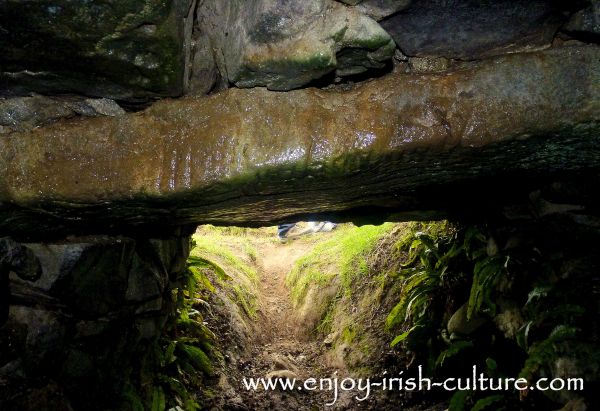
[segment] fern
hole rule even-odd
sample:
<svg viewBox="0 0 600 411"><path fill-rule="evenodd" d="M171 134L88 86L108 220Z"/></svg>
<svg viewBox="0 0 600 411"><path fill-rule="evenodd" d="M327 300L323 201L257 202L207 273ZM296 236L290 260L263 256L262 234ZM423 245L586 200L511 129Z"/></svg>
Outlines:
<svg viewBox="0 0 600 411"><path fill-rule="evenodd" d="M192 365L197 369L208 375L212 374L212 368L210 359L200 348L187 344L178 344L178 348L187 358Z"/></svg>
<svg viewBox="0 0 600 411"><path fill-rule="evenodd" d="M476 262L474 268L473 282L468 302L467 317L470 320L475 312L479 312L486 308L490 311L491 315L495 314L496 307L492 297L500 277L506 273L509 257L486 257Z"/></svg>
<svg viewBox="0 0 600 411"><path fill-rule="evenodd" d="M436 365L442 366L447 359L455 356L466 349L474 347L473 342L464 340L460 340L455 342L454 342L445 350L441 352L436 362Z"/></svg>
<svg viewBox="0 0 600 411"><path fill-rule="evenodd" d="M468 398L471 393L470 391L458 391L453 394L449 403L448 411L465 411L466 402Z"/></svg>
<svg viewBox="0 0 600 411"><path fill-rule="evenodd" d="M228 275L216 264L208 259L192 255L188 260L187 270L179 279L180 286L173 292L176 309L168 319L166 329L160 340L151 350L151 356L154 360L153 385L147 395L147 408L135 401L135 396L126 397L134 408L149 409L153 411L162 411L166 408L193 411L201 408L188 388L190 384L198 385L202 375L212 375L212 361L210 356L214 350L212 344L216 336L207 328L201 312L195 308L200 304L205 308L207 296L216 291L207 274L207 270L214 272L220 279L229 279Z"/></svg>
<svg viewBox="0 0 600 411"><path fill-rule="evenodd" d="M415 325L408 330L401 334L395 337L393 341L391 342L390 346L393 347L397 345L399 343L405 340L412 332L418 328L419 328L419 325Z"/></svg>
<svg viewBox="0 0 600 411"><path fill-rule="evenodd" d="M552 290L552 286L550 285L544 285L542 286L536 286L530 293L529 291L528 298L526 304L526 306L547 296L548 296L548 293Z"/></svg>
<svg viewBox="0 0 600 411"><path fill-rule="evenodd" d="M154 411L164 411L166 408L166 403L165 394L163 388L160 386L155 386L153 389L152 393L152 397L151 410Z"/></svg>
<svg viewBox="0 0 600 411"><path fill-rule="evenodd" d="M520 376L529 380L534 375L544 366L553 362L557 357L556 345L562 341L575 339L580 329L566 325L557 325L545 340L533 344L529 350L529 356L526 361L524 366L520 373Z"/></svg>
<svg viewBox="0 0 600 411"><path fill-rule="evenodd" d="M447 229L446 225L441 225L444 229L439 229L438 225L433 224L428 227L428 231L416 231L412 237L406 237L401 240L400 245L406 247L409 243L408 258L401 266L400 274L402 278L401 296L398 302L391 311L386 320L386 328L390 329L401 324L406 324L404 332L396 337L392 342L392 347L410 337L415 330L424 326L427 322L431 306L442 295L447 282L448 264L457 256L464 252L463 246L454 244L451 240L456 234L452 234L448 237L441 234Z"/></svg>
<svg viewBox="0 0 600 411"><path fill-rule="evenodd" d="M142 400L132 387L131 384L127 384L124 389L122 393L123 397L130 407L132 411L144 411L145 409L144 405Z"/></svg>

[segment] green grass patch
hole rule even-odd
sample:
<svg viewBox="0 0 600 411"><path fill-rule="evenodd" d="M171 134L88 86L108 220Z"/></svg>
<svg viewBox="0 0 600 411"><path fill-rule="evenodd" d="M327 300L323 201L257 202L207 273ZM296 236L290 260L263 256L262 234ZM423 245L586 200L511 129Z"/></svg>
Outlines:
<svg viewBox="0 0 600 411"><path fill-rule="evenodd" d="M379 226L366 226L358 227L351 225L340 225L331 235L329 239L316 245L312 251L298 260L286 279L286 283L290 288L293 301L297 304L302 304L310 286L323 286L331 284L335 277L339 278L342 293L349 295L352 289L352 283L359 277L368 273L366 257L380 239L394 228L394 223L386 223Z"/></svg>
<svg viewBox="0 0 600 411"><path fill-rule="evenodd" d="M196 247L191 251L191 255L195 255L203 257L212 256L216 256L232 267L242 272L250 279L254 281L258 281L258 275L256 270L250 266L239 257L234 254L228 247L224 245L223 237L217 233L212 236L198 235L194 235L193 238L196 242ZM249 243L241 242L244 248L252 247ZM251 248L252 255L256 257L256 250Z"/></svg>
<svg viewBox="0 0 600 411"><path fill-rule="evenodd" d="M248 239L239 232L231 232L229 228L222 229L217 227L203 226L201 234L194 235L195 246L191 251L190 255L205 258L217 262L228 276L233 277L228 279L218 278L219 284L233 293L234 300L250 318L255 318L257 310L257 305L255 289L258 285L258 273L251 263L257 260L257 251ZM249 261L245 261L244 254Z"/></svg>

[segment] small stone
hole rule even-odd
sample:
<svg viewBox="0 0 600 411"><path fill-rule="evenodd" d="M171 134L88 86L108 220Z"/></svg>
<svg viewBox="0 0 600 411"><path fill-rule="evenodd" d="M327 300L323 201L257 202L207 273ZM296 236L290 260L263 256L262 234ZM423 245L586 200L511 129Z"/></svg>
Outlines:
<svg viewBox="0 0 600 411"><path fill-rule="evenodd" d="M325 338L325 339L323 342L324 345L328 347L332 346L334 341L335 341L336 335L337 334L331 333Z"/></svg>
<svg viewBox="0 0 600 411"><path fill-rule="evenodd" d="M290 370L295 373L298 373L298 368L291 359L288 358L280 354L274 354L272 358L273 363L275 368L275 370Z"/></svg>
<svg viewBox="0 0 600 411"><path fill-rule="evenodd" d="M298 378L298 375L292 371L288 370L277 370L270 372L264 377L268 380L274 380L278 379L289 380L294 380Z"/></svg>
<svg viewBox="0 0 600 411"><path fill-rule="evenodd" d="M71 106L76 113L81 115L90 117L103 116L112 116L110 117L122 116L126 112L115 101L107 98L101 98L97 99L89 98L71 105Z"/></svg>
<svg viewBox="0 0 600 411"><path fill-rule="evenodd" d="M468 304L464 304L453 314L448 322L447 329L449 334L469 335L476 331L481 326L488 321L474 312L471 319L467 319ZM450 338L452 341L452 336Z"/></svg>
<svg viewBox="0 0 600 411"><path fill-rule="evenodd" d="M519 307L514 303L502 303L502 311L493 319L498 329L509 339L513 339L516 337L517 333L524 323Z"/></svg>

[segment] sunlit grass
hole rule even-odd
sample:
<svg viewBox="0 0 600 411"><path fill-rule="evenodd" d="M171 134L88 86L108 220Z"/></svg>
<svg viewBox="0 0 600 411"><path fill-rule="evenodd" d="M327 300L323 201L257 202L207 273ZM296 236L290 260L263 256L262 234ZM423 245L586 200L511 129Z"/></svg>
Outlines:
<svg viewBox="0 0 600 411"><path fill-rule="evenodd" d="M195 246L191 251L191 255L206 258L219 264L228 275L233 278L229 280L218 280L224 288L228 289L232 292L236 302L250 317L254 317L257 311L256 290L259 278L257 270L251 264L257 260L257 251L247 237L247 229L240 229L236 227L228 227L222 228L210 226L202 226L194 236Z"/></svg>
<svg viewBox="0 0 600 411"><path fill-rule="evenodd" d="M367 273L367 265L366 256L373 248L379 239L393 229L394 223L386 223L378 226L367 226L357 227L350 224L340 226L331 234L327 240L317 244L312 251L297 261L293 269L286 278L286 283L290 288L292 298L297 305L302 303L310 286L317 286L330 284L338 276L343 293L350 293L352 288L352 282L358 277Z"/></svg>

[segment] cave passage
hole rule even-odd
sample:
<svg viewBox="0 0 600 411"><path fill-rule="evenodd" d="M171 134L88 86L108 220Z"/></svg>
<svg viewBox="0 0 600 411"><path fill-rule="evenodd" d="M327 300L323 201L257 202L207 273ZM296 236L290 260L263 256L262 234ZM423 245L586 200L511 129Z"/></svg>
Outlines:
<svg viewBox="0 0 600 411"><path fill-rule="evenodd" d="M600 0L147 0L54 0L0 1L0 411L394 410L425 411L600 410L600 252ZM439 384L423 390L423 380Z"/></svg>

